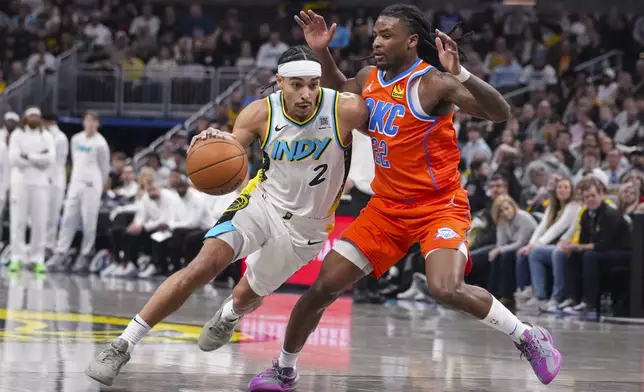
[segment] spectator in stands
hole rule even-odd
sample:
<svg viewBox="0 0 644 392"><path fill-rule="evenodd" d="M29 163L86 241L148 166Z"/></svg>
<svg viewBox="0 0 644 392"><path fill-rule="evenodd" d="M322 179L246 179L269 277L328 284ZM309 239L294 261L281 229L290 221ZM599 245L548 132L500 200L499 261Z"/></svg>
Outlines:
<svg viewBox="0 0 644 392"><path fill-rule="evenodd" d="M612 149L607 155L606 162L606 168L604 171L607 176L609 180L609 188L613 188L619 185L622 177L628 170L622 166L622 155L620 150L616 149Z"/></svg>
<svg viewBox="0 0 644 392"><path fill-rule="evenodd" d="M170 173L170 169L166 167L161 165L161 160L159 155L155 152L149 152L146 157L146 166L152 168L155 172L155 178L156 182L162 186L167 185Z"/></svg>
<svg viewBox="0 0 644 392"><path fill-rule="evenodd" d="M127 52L130 50L129 45L129 39L127 35L124 31L118 31L115 35L115 40L113 45L111 45L109 49L110 59L114 64L119 64L127 58Z"/></svg>
<svg viewBox="0 0 644 392"><path fill-rule="evenodd" d="M584 152L583 157L583 167L577 172L573 178L573 185L579 183L583 177L592 172L599 167L599 158L595 150L591 148L587 148Z"/></svg>
<svg viewBox="0 0 644 392"><path fill-rule="evenodd" d="M55 70L57 64L57 60L52 54L47 51L47 47L46 42L42 40L38 41L37 48L37 53L32 54L27 61L26 69L30 72L38 72L42 73L47 72L51 72Z"/></svg>
<svg viewBox="0 0 644 392"><path fill-rule="evenodd" d="M156 37L159 31L160 27L160 21L158 17L153 14L153 6L150 4L144 4L142 8L142 14L138 16L133 19L129 29L129 35L133 36L138 34L141 29L147 30L148 34L151 36Z"/></svg>
<svg viewBox="0 0 644 392"><path fill-rule="evenodd" d="M181 261L183 254L184 242L187 236L199 228L203 215L207 213L203 199L203 195L199 193L196 189L189 187L186 176L175 170L171 173L171 177L178 177L173 181L174 189L181 198L175 207L176 211L173 215L173 219L168 224L168 229L172 233L170 238L164 241L154 245L159 253L153 257L152 263L144 270L139 273L139 278L149 278L158 274L166 274L169 266L173 267L173 271L177 271L182 268Z"/></svg>
<svg viewBox="0 0 644 392"><path fill-rule="evenodd" d="M164 14L163 19L160 23L158 34L159 41L164 45L171 45L175 43L182 35L182 31L177 19L176 16L175 10L173 5L167 5L164 10Z"/></svg>
<svg viewBox="0 0 644 392"><path fill-rule="evenodd" d="M511 52L507 52L502 58L503 62L496 65L491 73L489 83L501 92L510 92L520 87L521 79L522 69Z"/></svg>
<svg viewBox="0 0 644 392"><path fill-rule="evenodd" d="M603 72L602 78L597 91L597 97L600 103L614 102L617 94L618 85L616 81L616 74L614 70L610 68L606 68Z"/></svg>
<svg viewBox="0 0 644 392"><path fill-rule="evenodd" d="M635 184L631 182L627 182L622 185L619 190L618 201L618 209L623 215L627 216L634 213L640 203L640 197L641 197L639 188Z"/></svg>
<svg viewBox="0 0 644 392"><path fill-rule="evenodd" d="M105 47L109 46L112 42L112 34L109 28L100 22L100 12L97 11L92 13L90 17L89 22L85 27L84 31L84 35L92 42L96 45L101 47Z"/></svg>
<svg viewBox="0 0 644 392"><path fill-rule="evenodd" d="M255 65L256 60L252 54L252 49L250 41L246 40L241 43L241 51L239 57L236 59L235 66L242 68L249 68ZM297 29L301 32L301 27Z"/></svg>
<svg viewBox="0 0 644 392"><path fill-rule="evenodd" d="M515 307L514 295L517 285L515 273L516 253L522 247L527 245L537 225L536 220L528 213L520 209L516 202L510 196L502 195L495 200L492 209L492 217L497 229L497 235L496 246L488 253L488 259L491 263L488 287L501 303L511 308Z"/></svg>
<svg viewBox="0 0 644 392"><path fill-rule="evenodd" d="M532 139L536 141L540 141L545 140L545 130L550 121L552 114L552 108L548 100L543 100L539 103L535 118L530 123L526 129L523 136Z"/></svg>
<svg viewBox="0 0 644 392"><path fill-rule="evenodd" d="M486 186L488 179L490 168L486 160L473 160L470 166L470 173L465 188L467 191L469 201L472 215L477 213L477 212L482 210L488 205L490 200L487 194Z"/></svg>
<svg viewBox="0 0 644 392"><path fill-rule="evenodd" d="M618 128L614 137L615 143L623 145L633 145L640 127L639 115L639 111L634 100L631 98L624 100L623 106L624 110L617 115L614 121Z"/></svg>
<svg viewBox="0 0 644 392"><path fill-rule="evenodd" d="M562 130L557 133L556 140L556 152L561 153L562 161L569 170L572 170L575 164L576 158L572 152L570 148L572 140L571 134L566 130Z"/></svg>
<svg viewBox="0 0 644 392"><path fill-rule="evenodd" d="M520 257L528 257L531 281L528 288L514 297L520 300L528 300L524 307L538 307L546 311L553 311L566 299L565 284L565 258L556 245L569 229L575 225L581 206L575 199L572 182L568 179L561 179L556 182L554 190L550 195L549 204L542 219L532 236L527 246L522 247L516 254ZM553 290L549 300L546 304L547 297L546 284L547 280L546 267L551 267L553 279Z"/></svg>
<svg viewBox="0 0 644 392"><path fill-rule="evenodd" d="M552 86L558 83L556 70L551 65L546 63L546 54L541 51L536 51L532 57L532 63L528 65L524 68L522 77L521 78L521 83L533 87L541 85Z"/></svg>
<svg viewBox="0 0 644 392"><path fill-rule="evenodd" d="M335 24L337 25L335 33L333 38L328 47L332 49L335 48L339 48L344 49L348 47L350 43L351 34L349 28L341 23L340 16L336 14L332 14L329 21L330 25Z"/></svg>
<svg viewBox="0 0 644 392"><path fill-rule="evenodd" d="M269 36L269 40L260 46L257 56L257 66L264 69L274 71L277 69L277 62L282 53L288 49L288 45L281 41L279 32L275 31L272 31Z"/></svg>
<svg viewBox="0 0 644 392"><path fill-rule="evenodd" d="M489 252L496 247L496 233L497 229L492 216L492 206L495 200L500 197L508 194L508 182L502 175L497 173L490 178L488 185L490 200L486 208L473 215L472 228L468 233L468 240L471 251L470 255L473 263L473 267L471 273L467 278L469 284L475 284L483 287L487 287L489 273Z"/></svg>
<svg viewBox="0 0 644 392"><path fill-rule="evenodd" d="M461 15L457 12L453 3L447 0L444 4L442 9L436 11L433 16L432 25L433 26L438 29L446 32L451 30L458 22L462 21Z"/></svg>
<svg viewBox="0 0 644 392"><path fill-rule="evenodd" d="M153 81L164 81L176 77L175 72L178 68L178 65L176 61L172 56L170 48L166 46L162 46L159 50L158 55L151 58L149 62L146 64L145 69L146 76Z"/></svg>
<svg viewBox="0 0 644 392"><path fill-rule="evenodd" d="M509 64L510 57L505 38L503 37L496 38L495 46L494 50L488 52L483 65L485 72L489 75L493 74L497 67ZM516 84L519 85L518 80L521 76L520 73Z"/></svg>
<svg viewBox="0 0 644 392"><path fill-rule="evenodd" d="M214 29L213 22L210 18L203 15L201 5L195 3L190 6L190 16L184 19L181 28L183 36L186 36L190 37L194 36L195 32L200 31L202 35L209 35L213 33Z"/></svg>
<svg viewBox="0 0 644 392"><path fill-rule="evenodd" d="M122 187L123 185L122 179L123 171L125 167L127 157L125 153L120 151L117 151L112 154L111 159L111 167L109 175L109 184L107 184L108 188L114 191Z"/></svg>
<svg viewBox="0 0 644 392"><path fill-rule="evenodd" d="M475 155L478 151L485 153L487 160L492 159L492 152L485 140L482 136L482 130L480 125L473 125L468 128L468 142L462 147L461 152L462 159L464 160L467 167L470 167Z"/></svg>
<svg viewBox="0 0 644 392"><path fill-rule="evenodd" d="M126 270L119 276L136 277L141 271L136 267L142 244L149 241L152 253L151 263L160 271L167 271L167 264L165 260L164 245L171 235L169 228L170 223L178 219L179 207L181 203L179 195L173 190L162 188L157 182L146 185L146 195L142 199L133 222L127 229L126 242L126 250L125 260L127 264ZM154 238L151 236L158 232Z"/></svg>
<svg viewBox="0 0 644 392"><path fill-rule="evenodd" d="M120 178L120 186L113 189L115 194L127 200L134 200L136 196L138 189L138 185L136 181L136 174L132 165L125 165L122 170Z"/></svg>
<svg viewBox="0 0 644 392"><path fill-rule="evenodd" d="M631 235L629 226L620 211L608 205L604 200L604 186L595 179L591 178L584 181L581 185L584 203L587 208L581 215L579 239L578 243L568 244L565 250L572 253L572 257L581 258L583 267L583 288L582 301L576 306L572 308L572 313L596 311L600 295L600 289L602 281L606 281L613 266L630 266L631 252Z"/></svg>

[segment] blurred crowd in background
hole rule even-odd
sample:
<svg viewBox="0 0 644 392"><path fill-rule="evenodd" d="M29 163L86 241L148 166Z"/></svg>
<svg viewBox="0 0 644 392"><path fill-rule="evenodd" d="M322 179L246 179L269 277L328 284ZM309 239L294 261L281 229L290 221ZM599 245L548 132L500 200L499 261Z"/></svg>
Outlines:
<svg viewBox="0 0 644 392"><path fill-rule="evenodd" d="M510 306L574 313L597 309L612 301L618 313L622 293L611 293L607 301L588 280L600 279L595 264L626 265L630 242L608 241L612 245L599 256L578 245L600 240L594 231L607 231L604 220L595 229L583 219L596 219L597 205L589 209L585 196L599 196L603 206L616 210L629 228L631 216L644 210L644 15L625 14L614 7L605 13L565 11L562 7L539 8L487 5L471 10L456 9L449 1L441 8L426 11L435 28L447 31L458 25L454 34L464 52L463 66L504 93L513 107L513 117L502 125L480 121L456 111L454 117L461 154L462 181L469 194L474 219L469 241L475 266L469 281L486 287ZM56 72L56 56L80 42L92 46L83 68L121 71L133 92L141 80L165 80L180 74L198 84L211 67L231 66L254 71L251 78L207 115L200 116L193 125L174 134L155 151L130 167L123 152L112 152L112 173L104 193L98 232L106 241L97 241L97 248L110 250L102 264L95 264L94 271L131 277L168 273L189 261L194 249L176 253L175 260L154 261L155 270L150 273L149 264L136 261L142 256L153 259L152 250L140 246L133 250L120 236L130 228L136 212L128 208L151 192L156 196L160 190L143 186L154 176L158 185L176 191L187 186L184 170L187 147L191 136L211 126L230 131L239 112L250 102L269 93L262 88L272 80L279 55L292 45L305 43L302 33L291 17L302 5L290 3L277 8L211 8L196 3L167 5L130 1L11 0L0 5L0 68L1 90L28 72ZM339 26L330 47L340 69L349 77L370 62L372 29L380 9L335 9L326 3L316 3L326 20ZM380 281L362 280L353 292L357 301L383 302L386 297L432 302L423 283L424 262L419 249L414 249ZM353 166L347 189L354 201L372 192L363 180L373 175L368 163L361 162ZM249 149L251 178L261 165L262 154L257 143ZM15 132L17 114L5 115L5 133ZM560 268L559 260L575 259L576 268ZM115 197L126 185L134 191L125 199ZM156 94L153 88L140 93L141 101ZM127 220L118 220L115 211L131 213ZM624 235L621 219L611 229ZM209 225L201 221L193 230L204 230ZM238 268L228 275L238 280ZM213 203L225 207L226 200Z"/></svg>

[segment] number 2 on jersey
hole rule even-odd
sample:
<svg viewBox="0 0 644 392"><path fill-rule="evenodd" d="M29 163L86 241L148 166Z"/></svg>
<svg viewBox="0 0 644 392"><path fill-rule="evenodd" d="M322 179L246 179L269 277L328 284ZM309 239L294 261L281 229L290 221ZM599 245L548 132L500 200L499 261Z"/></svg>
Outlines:
<svg viewBox="0 0 644 392"><path fill-rule="evenodd" d="M380 141L376 138L372 136L371 140L375 163L379 165L384 168L390 168L390 163L387 158L388 152L388 146L385 140L380 140Z"/></svg>
<svg viewBox="0 0 644 392"><path fill-rule="evenodd" d="M309 184L310 187L316 186L324 182L326 179L324 175L328 169L328 164L322 164L313 168L313 171L317 173L315 177L313 179Z"/></svg>

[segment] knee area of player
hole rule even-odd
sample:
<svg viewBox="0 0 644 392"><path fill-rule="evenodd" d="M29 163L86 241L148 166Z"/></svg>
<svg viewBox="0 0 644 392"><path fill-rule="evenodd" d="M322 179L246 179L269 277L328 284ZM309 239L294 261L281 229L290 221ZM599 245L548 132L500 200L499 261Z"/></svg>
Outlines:
<svg viewBox="0 0 644 392"><path fill-rule="evenodd" d="M457 300L464 292L464 283L462 278L452 277L428 276L427 279L428 289L432 297L441 302L449 303Z"/></svg>

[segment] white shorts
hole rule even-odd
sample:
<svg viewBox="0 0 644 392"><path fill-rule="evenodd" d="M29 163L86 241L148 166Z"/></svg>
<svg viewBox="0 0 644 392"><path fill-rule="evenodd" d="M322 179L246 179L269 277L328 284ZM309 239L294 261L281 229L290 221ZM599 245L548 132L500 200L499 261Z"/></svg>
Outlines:
<svg viewBox="0 0 644 392"><path fill-rule="evenodd" d="M246 257L247 270L245 274L253 291L260 296L268 295L277 289L298 270L319 255L334 223L334 216L320 220L295 216L274 206L265 199L263 190L256 188L247 196L242 194L232 203L213 228L206 233L205 238L220 238L232 247L235 261Z"/></svg>

